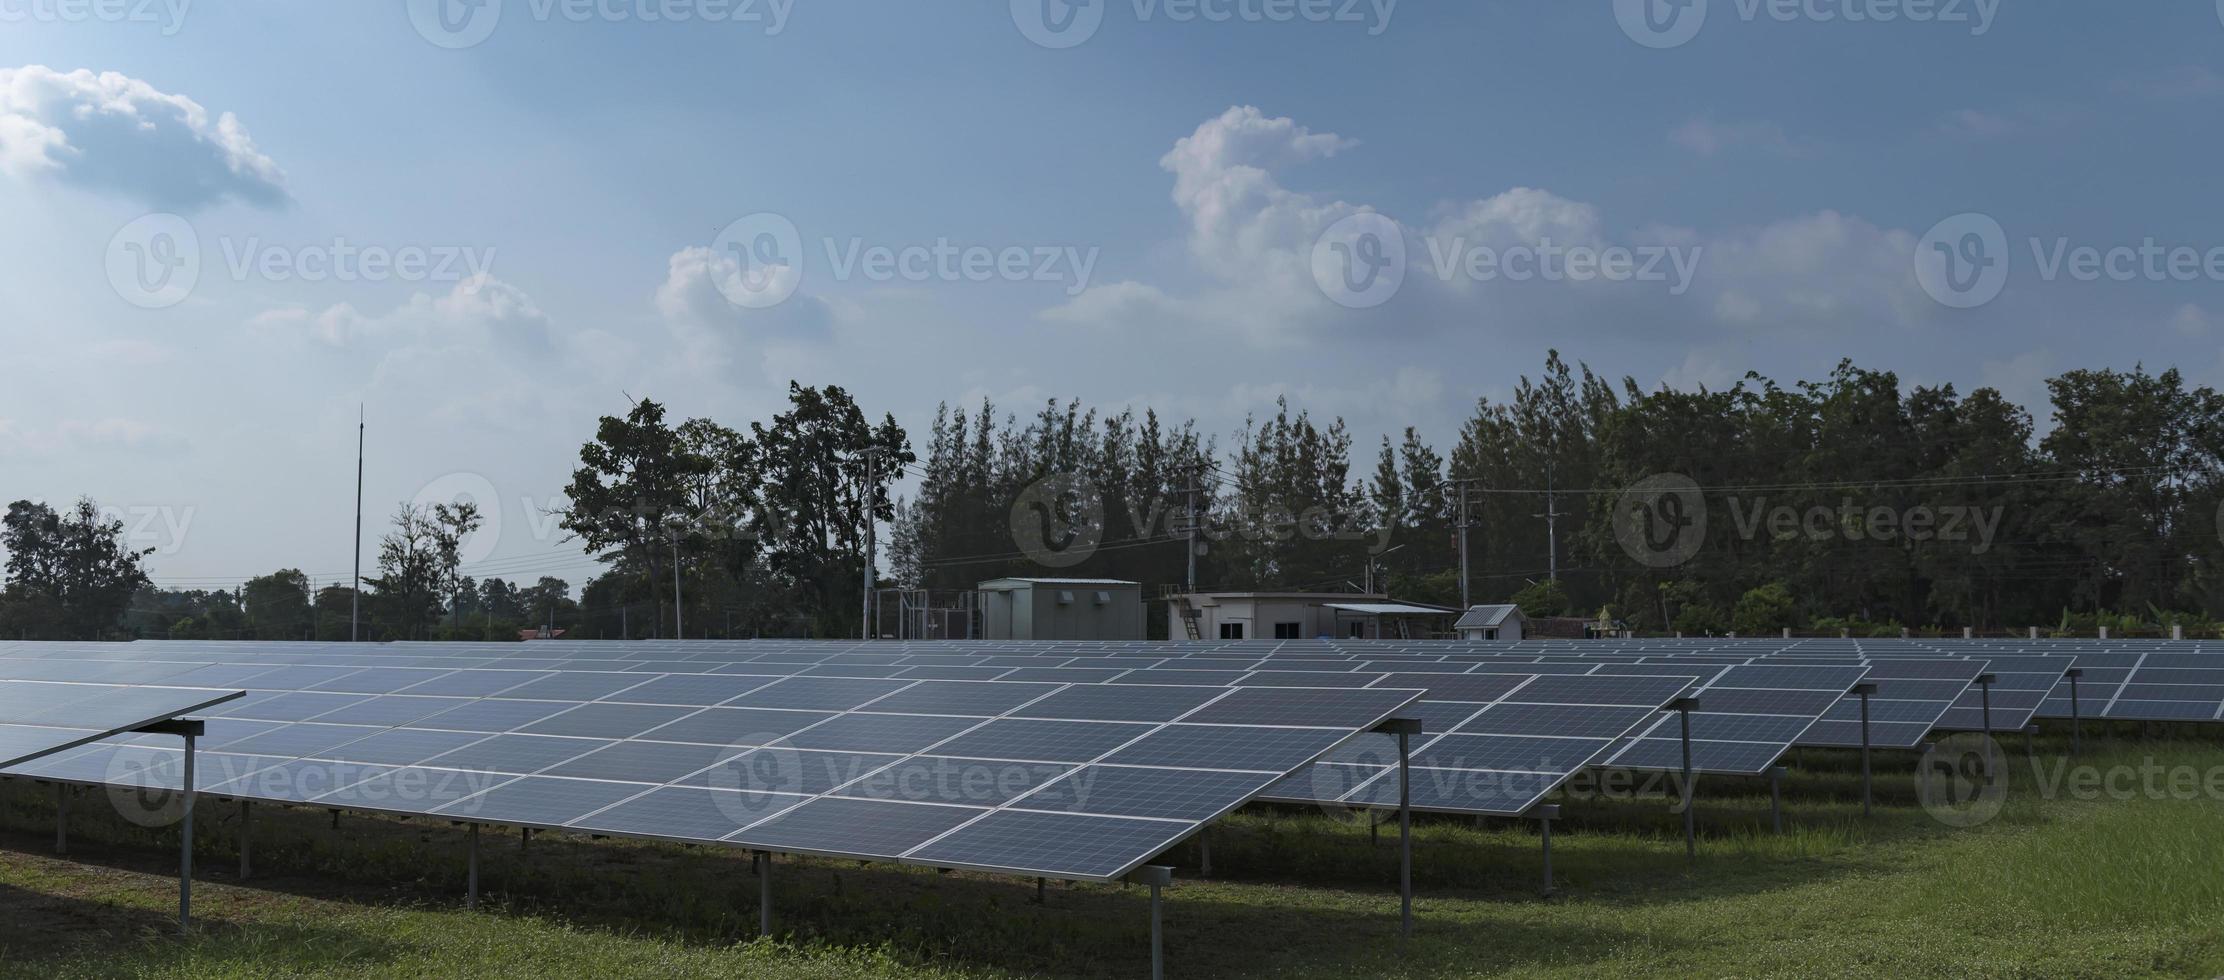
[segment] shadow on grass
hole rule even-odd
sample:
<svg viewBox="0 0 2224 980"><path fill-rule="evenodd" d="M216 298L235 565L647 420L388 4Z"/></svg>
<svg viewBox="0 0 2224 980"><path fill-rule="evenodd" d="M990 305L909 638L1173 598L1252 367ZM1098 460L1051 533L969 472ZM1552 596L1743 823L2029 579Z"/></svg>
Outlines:
<svg viewBox="0 0 2224 980"><path fill-rule="evenodd" d="M52 879L65 894L104 871L138 872L139 909L111 897L59 899L77 911L52 920L46 957L97 946L119 955L118 940L146 942L145 957L183 957L197 967L272 944L349 950L351 968L374 967L394 955L358 933L292 936L299 929L261 922L255 907L293 899L454 912L462 905L467 834L443 823L348 815L334 831L323 810L256 807L253 880L237 884L236 809L211 802L197 816L196 854L204 916L232 919L188 951L165 938L175 921L145 908L149 885L175 873L175 831L137 827L82 803L71 810L71 853ZM879 948L914 966L996 974L1094 976L1142 976L1148 968L1148 890L1138 886L1050 884L1045 904L1035 904L1033 882L890 866L782 858L773 866L775 935L788 943ZM1509 916L1478 932L1473 921L1437 921L1422 913L1407 956L1391 971L1383 956L1396 946L1398 920L1394 851L1385 878L1359 890L1263 888L1181 880L1165 894L1164 920L1167 955L1188 975L1241 976L1330 968L1353 975L1453 975L1471 971L1478 955L1500 964L1583 962L1583 949L1613 950L1618 937ZM729 947L756 936L758 883L742 851L540 834L526 847L515 834L481 833L481 873L484 906L497 914L529 916L614 936L646 935L702 947ZM52 845L51 796L0 788L0 847L42 857ZM224 930L258 933L254 941L220 942Z"/></svg>

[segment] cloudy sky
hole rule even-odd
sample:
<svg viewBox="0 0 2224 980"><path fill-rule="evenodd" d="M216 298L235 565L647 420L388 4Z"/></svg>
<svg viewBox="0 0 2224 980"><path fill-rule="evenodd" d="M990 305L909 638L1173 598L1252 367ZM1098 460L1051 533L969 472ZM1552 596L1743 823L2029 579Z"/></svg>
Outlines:
<svg viewBox="0 0 2224 980"><path fill-rule="evenodd" d="M1444 447L1478 396L1501 397L1551 349L1644 384L1726 385L1752 369L1784 379L1819 376L1843 356L1917 382L1993 386L2035 404L2049 374L2085 366L2177 365L2201 383L2224 383L2224 199L2215 189L2224 89L2224 5L2208 0L2121 4L1713 0L1574 3L1419 0L968 0L390 0L362 3L0 0L0 495L63 501L86 493L119 510L164 585L216 587L287 565L329 582L349 569L355 415L368 406L370 535L396 502L430 494L492 496L502 522L472 550L477 575L585 577L591 567L542 518L596 418L646 396L739 425L777 410L788 380L843 385L919 430L939 403L992 399L1023 414L1048 396L1158 409L1226 433L1282 395L1373 440L1409 423Z"/></svg>

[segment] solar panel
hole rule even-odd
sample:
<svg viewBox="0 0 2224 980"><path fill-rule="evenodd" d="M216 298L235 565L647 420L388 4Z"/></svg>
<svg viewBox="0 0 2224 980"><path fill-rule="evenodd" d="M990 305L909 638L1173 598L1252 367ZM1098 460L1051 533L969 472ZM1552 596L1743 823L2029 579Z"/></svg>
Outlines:
<svg viewBox="0 0 2224 980"><path fill-rule="evenodd" d="M1866 666L1756 664L1725 667L1698 690L1699 709L1690 713L1690 761L1692 771L1711 774L1754 775L1765 773L1819 718L1821 712L1785 711L1781 705L1764 703L1776 694L1827 695L1833 704L1869 673ZM1609 768L1655 771L1683 771L1682 719L1665 714L1614 753L1605 765ZM1734 711L1716 707L1713 700L1718 693L1731 695L1724 702Z"/></svg>
<svg viewBox="0 0 2224 980"><path fill-rule="evenodd" d="M1976 678L1986 671L1987 661L1968 659L1946 660L1874 659L1863 682L1876 685L1876 692L1868 697L1867 743L1863 743L1862 696L1849 694L1830 707L1821 720L1805 731L1795 743L1802 746L1854 748L1862 747L1910 749L1920 745Z"/></svg>
<svg viewBox="0 0 2224 980"><path fill-rule="evenodd" d="M464 644L437 646L259 644L192 651L250 662L218 665L255 689L212 724L213 765L196 782L221 796L475 820L1057 877L1114 879L1414 700L1418 692L1381 687L1359 690L1100 683L1136 672L1129 665L1066 669L1067 657L968 655L960 665L989 672L971 679L901 678L911 654L846 655L835 645L741 652L686 648L683 655L599 646L525 651ZM14 772L87 782L106 782L121 764L159 776L176 754L161 747L102 743ZM988 678L1083 669L1089 685ZM128 649L155 664L173 648L147 644ZM200 663L162 666L175 674L214 670ZM1168 671L1208 682L1223 670ZM43 669L92 661L40 661Z"/></svg>
<svg viewBox="0 0 2224 980"><path fill-rule="evenodd" d="M1689 688L1698 676L1537 675L1493 674L1488 688L1454 684L1454 693L1464 698L1490 691L1501 692L1488 704L1437 701L1434 687L1421 705L1450 708L1434 720L1445 729L1433 731L1424 723L1424 737L1409 748L1412 807L1429 811L1509 816L1521 815L1579 771L1597 762L1615 743ZM1389 736L1369 735L1342 748L1325 761L1286 778L1267 791L1267 799L1378 808L1397 806L1396 744ZM1393 679L1460 675L1392 674ZM1571 724L1564 728L1549 724L1556 717Z"/></svg>

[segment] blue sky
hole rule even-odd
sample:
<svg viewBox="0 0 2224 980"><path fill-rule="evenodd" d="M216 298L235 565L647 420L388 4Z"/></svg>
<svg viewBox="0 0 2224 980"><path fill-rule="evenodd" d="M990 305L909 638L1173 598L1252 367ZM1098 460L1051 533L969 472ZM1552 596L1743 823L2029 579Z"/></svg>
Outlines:
<svg viewBox="0 0 2224 980"><path fill-rule="evenodd" d="M1885 0L1699 0L1684 43L1648 47L1616 17L1649 1L1310 5L1214 0L1223 22L1181 18L1183 3L1097 0L1095 32L1073 47L1044 47L1022 30L1031 1L781 3L782 21L643 23L644 9L771 17L773 1L613 0L575 21L544 0L498 0L484 41L450 49L412 20L441 2L156 4L110 19L58 0L0 0L0 338L10 362L0 393L0 493L58 500L88 493L125 513L167 585L226 585L286 565L329 579L348 569L355 406L369 404L371 525L400 500L461 487L499 499L503 522L473 550L479 575L586 577L591 567L530 512L554 497L594 419L644 395L737 424L775 412L788 379L845 385L919 430L939 403L993 399L1022 415L1047 396L1159 409L1225 434L1278 397L1351 423L1361 444L1410 423L1445 449L1478 396L1501 397L1551 349L1648 386L1819 376L1843 356L1923 384L1994 385L2037 409L2044 377L2080 366L2176 365L2203 384L2223 376L2224 196L2213 191L2224 93L2224 14L2213 0L2094 4L1959 0L1936 21L1848 22ZM1323 257L1352 216L1381 215L1408 252L1401 284L1377 305L1338 303ZM1688 263L1688 275L1520 281L1472 273L1557 247ZM719 237L734 222L767 213L792 225L801 256L769 306ZM1025 274L868 276L873 251L926 253L941 244L1024 257ZM190 229L200 270L183 294L150 295L126 274L163 232ZM2081 282L2073 256L2153 241L2192 264ZM304 279L339 243L427 259L427 269ZM1993 248L2004 282L1919 274L1936 244ZM1349 9L1356 20L1264 22L1254 12Z"/></svg>

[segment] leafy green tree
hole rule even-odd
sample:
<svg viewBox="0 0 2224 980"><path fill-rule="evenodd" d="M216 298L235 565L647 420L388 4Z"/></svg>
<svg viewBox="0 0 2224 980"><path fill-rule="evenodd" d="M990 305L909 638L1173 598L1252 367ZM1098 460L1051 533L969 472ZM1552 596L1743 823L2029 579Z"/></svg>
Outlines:
<svg viewBox="0 0 2224 980"><path fill-rule="evenodd" d="M7 551L5 586L0 591L0 635L44 639L99 639L118 626L135 593L148 582L142 563L153 550L134 550L125 545L123 521L103 517L97 504L87 497L59 513L44 504L16 500L0 520L0 549Z"/></svg>
<svg viewBox="0 0 2224 980"><path fill-rule="evenodd" d="M249 580L241 589L241 599L254 638L265 640L298 640L310 636L314 620L311 604L311 585L306 575L297 569L288 569Z"/></svg>
<svg viewBox="0 0 2224 980"><path fill-rule="evenodd" d="M1747 591L1739 599L1732 613L1732 625L1739 634L1745 636L1758 636L1775 634L1798 625L1796 603L1784 584L1772 582Z"/></svg>

